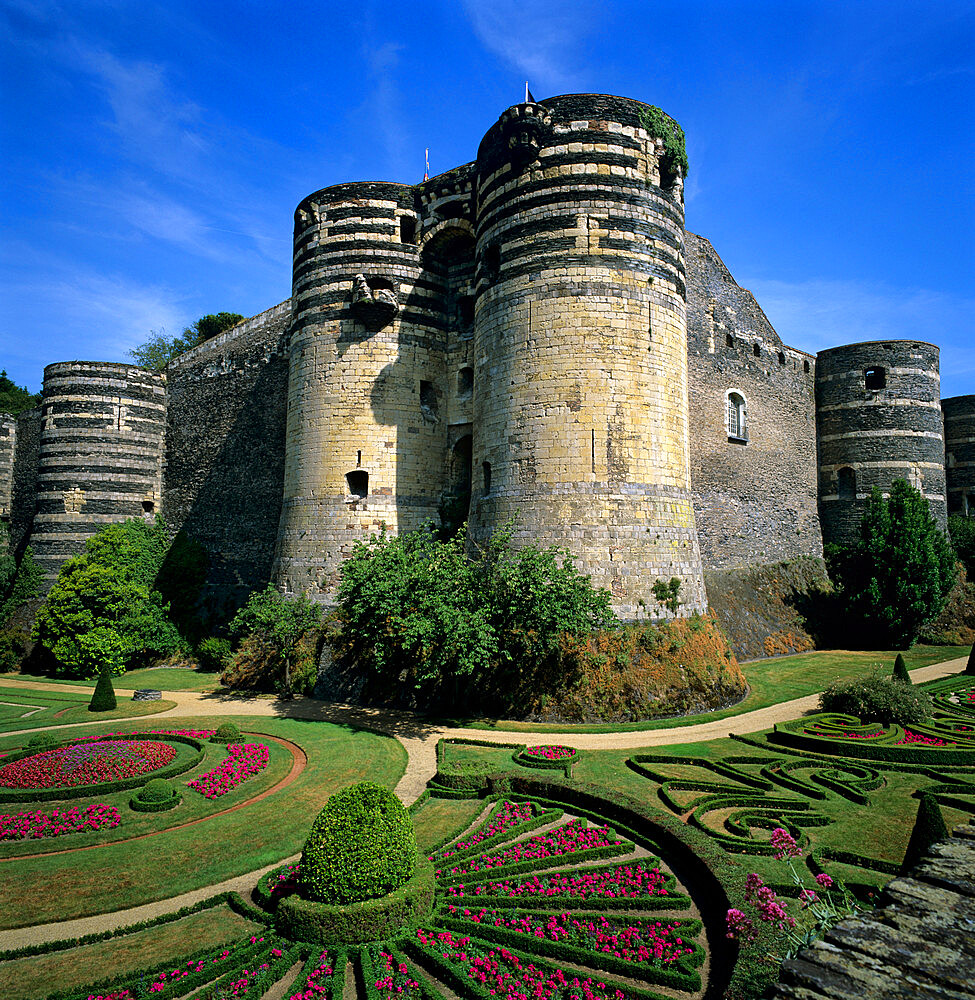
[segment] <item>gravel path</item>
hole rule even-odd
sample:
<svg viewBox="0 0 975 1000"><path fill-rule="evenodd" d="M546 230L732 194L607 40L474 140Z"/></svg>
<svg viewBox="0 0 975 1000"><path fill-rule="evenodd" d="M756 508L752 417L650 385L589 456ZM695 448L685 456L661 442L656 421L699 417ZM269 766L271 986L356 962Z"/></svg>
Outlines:
<svg viewBox="0 0 975 1000"><path fill-rule="evenodd" d="M399 739L408 753L408 765L394 791L408 805L420 795L436 771L436 743L443 738L467 738L500 743L567 743L582 749L624 749L698 742L761 731L817 708L818 693L716 721L689 726L595 734L572 732L508 732L434 726L409 713L319 702L309 699L284 700L240 697L181 691L165 693L176 706L149 718L152 723L196 716L235 715L261 717L315 719L374 729ZM295 860L297 856L222 883L131 909L84 918L9 930L0 932L0 951L122 927L176 910L223 891L239 891L246 896L257 880L274 866ZM932 680L964 671L968 658L962 657L910 671L914 682ZM4 678L3 685L28 690L51 690L47 683ZM90 694L89 686L58 685L66 691ZM116 694L130 698L132 690L116 688ZM80 725L105 725L105 720L94 720ZM23 736L41 729L20 731Z"/></svg>

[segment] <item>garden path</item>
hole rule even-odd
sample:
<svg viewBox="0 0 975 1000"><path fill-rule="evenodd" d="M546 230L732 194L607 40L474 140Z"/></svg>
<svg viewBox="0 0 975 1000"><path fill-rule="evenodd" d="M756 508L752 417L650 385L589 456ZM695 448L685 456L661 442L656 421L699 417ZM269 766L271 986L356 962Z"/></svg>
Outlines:
<svg viewBox="0 0 975 1000"><path fill-rule="evenodd" d="M313 719L383 732L401 741L408 754L408 765L394 791L408 805L420 795L436 771L436 743L443 738L467 738L500 743L568 743L581 749L623 749L697 742L758 732L817 708L819 695L811 695L718 720L689 726L610 733L548 732L537 733L481 730L431 725L412 713L319 702L309 699L286 700L180 691L165 694L176 706L149 718L152 722L197 716L218 715ZM241 891L245 896L261 875L295 856L258 871L238 876L223 883L131 909L73 920L0 931L0 951L122 927L182 908L223 891ZM910 671L914 682L933 680L965 670L966 656ZM51 690L49 683L4 678L4 685L29 690ZM57 685L65 691L90 694L90 686ZM133 691L117 687L116 694L129 698ZM104 719L81 724L105 726ZM22 731L23 736L41 729Z"/></svg>

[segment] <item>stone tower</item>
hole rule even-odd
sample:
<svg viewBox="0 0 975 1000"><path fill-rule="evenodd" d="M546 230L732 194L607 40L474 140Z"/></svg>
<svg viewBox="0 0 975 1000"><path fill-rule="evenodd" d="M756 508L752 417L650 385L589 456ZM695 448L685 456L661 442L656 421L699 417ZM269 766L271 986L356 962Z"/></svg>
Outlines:
<svg viewBox="0 0 975 1000"><path fill-rule="evenodd" d="M624 98L576 94L509 108L484 138L478 156L472 527L475 539L511 522L516 542L565 546L595 584L611 590L617 612L629 618L642 601L657 614L651 587L658 578L680 577L685 611L707 607L689 481L683 204L680 169L662 176L663 144L646 133L647 106Z"/></svg>
<svg viewBox="0 0 975 1000"><path fill-rule="evenodd" d="M824 543L850 543L857 537L864 510L874 487L887 494L894 479L905 479L921 491L929 501L931 513L943 530L946 526L946 496L943 424L940 396L939 347L919 341L876 341L834 348L818 353L815 377L816 387L820 514Z"/></svg>
<svg viewBox="0 0 975 1000"><path fill-rule="evenodd" d="M81 551L85 541L104 526L136 516L153 517L160 507L166 422L166 375L127 364L77 361L47 365L43 379L36 507L30 541L43 574L45 590L51 586L65 560Z"/></svg>
<svg viewBox="0 0 975 1000"><path fill-rule="evenodd" d="M944 420L948 513L975 516L975 394L949 398L942 401Z"/></svg>

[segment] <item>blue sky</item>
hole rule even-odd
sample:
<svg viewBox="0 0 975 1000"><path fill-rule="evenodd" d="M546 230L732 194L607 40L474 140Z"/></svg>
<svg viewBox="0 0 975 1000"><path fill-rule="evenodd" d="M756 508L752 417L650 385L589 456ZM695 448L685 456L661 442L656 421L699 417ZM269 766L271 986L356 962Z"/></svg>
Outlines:
<svg viewBox="0 0 975 1000"><path fill-rule="evenodd" d="M579 92L617 93L659 105L683 124L688 141L687 227L711 240L741 286L752 289L785 342L808 351L864 339L917 337L941 345L943 396L975 392L975 110L975 3L965 2L631 2L627 0L425 0L421 2L168 2L0 0L0 363L17 383L38 390L44 365L57 360L121 360L154 329L174 334L204 313L226 310L251 315L288 297L293 208L304 195L329 184L358 179L420 180L427 146L433 174L473 159L480 138L506 107L521 100L526 77L536 97Z"/></svg>

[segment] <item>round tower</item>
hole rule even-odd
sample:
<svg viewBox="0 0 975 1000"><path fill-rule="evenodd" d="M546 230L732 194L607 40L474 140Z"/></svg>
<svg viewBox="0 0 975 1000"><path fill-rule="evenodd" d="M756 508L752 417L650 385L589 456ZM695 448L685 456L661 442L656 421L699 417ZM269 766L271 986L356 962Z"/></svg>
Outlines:
<svg viewBox="0 0 975 1000"><path fill-rule="evenodd" d="M942 400L944 422L948 513L975 517L975 395L965 395Z"/></svg>
<svg viewBox="0 0 975 1000"><path fill-rule="evenodd" d="M825 543L849 544L858 537L861 520L874 487L887 494L894 479L906 479L928 498L931 514L942 528L946 528L945 450L940 395L939 347L919 341L874 341L829 349L818 353L815 374L816 395L820 515Z"/></svg>
<svg viewBox="0 0 975 1000"><path fill-rule="evenodd" d="M43 379L36 510L29 542L43 573L45 590L51 586L65 560L80 552L86 540L107 524L119 522L131 517L154 517L160 506L166 420L166 375L127 364L84 362L63 362L46 366Z"/></svg>
<svg viewBox="0 0 975 1000"><path fill-rule="evenodd" d="M680 136L679 126L656 109L632 100L602 95L573 95L510 107L486 135L479 150L471 527L475 540L511 522L516 542L567 547L579 568L612 592L615 610L625 617L663 614L651 591L656 580L681 579L681 614L707 607L689 481L682 161L663 138Z"/></svg>
<svg viewBox="0 0 975 1000"><path fill-rule="evenodd" d="M293 303L290 356L284 495L273 574L285 591L329 595L338 581L338 568L357 540L364 540L385 525L394 533L436 518L445 458L445 358L440 289L421 280L420 228L413 187L392 183L348 183L320 190L302 201L295 213Z"/></svg>

